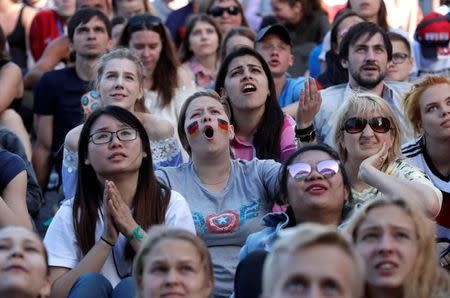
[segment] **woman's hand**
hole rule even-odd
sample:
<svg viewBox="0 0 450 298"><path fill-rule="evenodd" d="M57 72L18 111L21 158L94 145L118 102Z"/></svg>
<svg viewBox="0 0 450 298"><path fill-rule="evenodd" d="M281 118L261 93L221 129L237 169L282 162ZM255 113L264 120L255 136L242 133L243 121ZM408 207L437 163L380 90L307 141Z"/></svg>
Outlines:
<svg viewBox="0 0 450 298"><path fill-rule="evenodd" d="M298 128L304 128L308 127L313 124L314 116L319 112L322 100L321 96L318 90L314 78L308 78L305 83L305 88L301 91L300 98L297 110L297 114L296 119Z"/></svg>
<svg viewBox="0 0 450 298"><path fill-rule="evenodd" d="M107 201L107 205L115 226L119 232L128 237L132 234L136 227L138 226L133 217L131 211L129 207L123 200L114 182L106 180L105 183L105 192Z"/></svg>
<svg viewBox="0 0 450 298"><path fill-rule="evenodd" d="M102 237L109 242L114 244L117 240L118 234L117 228L116 228L109 205L109 192L107 187L107 183L105 181L105 185L103 197L103 204L104 208L103 215L104 228L103 232Z"/></svg>
<svg viewBox="0 0 450 298"><path fill-rule="evenodd" d="M387 158L388 154L388 149L389 149L385 142L383 144L379 151L375 154L365 159L360 165L359 169L358 178L366 182L367 172L372 168L380 171L385 162Z"/></svg>

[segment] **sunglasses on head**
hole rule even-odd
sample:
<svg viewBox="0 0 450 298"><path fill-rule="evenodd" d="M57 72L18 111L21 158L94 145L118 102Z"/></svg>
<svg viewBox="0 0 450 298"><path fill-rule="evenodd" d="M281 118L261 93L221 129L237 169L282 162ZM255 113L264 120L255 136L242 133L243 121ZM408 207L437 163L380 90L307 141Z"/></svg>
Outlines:
<svg viewBox="0 0 450 298"><path fill-rule="evenodd" d="M240 13L240 9L236 6L225 7L221 7L215 6L217 7L214 7L209 10L209 14L213 16L214 17L218 17L222 16L225 12L225 11L230 15L237 15Z"/></svg>
<svg viewBox="0 0 450 298"><path fill-rule="evenodd" d="M301 162L296 163L292 164L287 167L289 173L292 178L297 181L302 181L308 177L311 173L313 169L311 165L307 163ZM329 178L335 175L339 170L339 161L335 160L322 160L316 164L315 169L317 172L326 178Z"/></svg>
<svg viewBox="0 0 450 298"><path fill-rule="evenodd" d="M150 28L148 29L158 27L162 25L162 23L161 19L155 16L147 15L135 15L128 19L128 25L131 30L138 28L144 28L142 27Z"/></svg>
<svg viewBox="0 0 450 298"><path fill-rule="evenodd" d="M368 123L374 132L380 133L384 133L388 132L391 128L391 123L389 119L385 117L375 117L368 120L361 118L357 117L353 117L346 120L343 130L350 134L354 134L362 132L365 128Z"/></svg>

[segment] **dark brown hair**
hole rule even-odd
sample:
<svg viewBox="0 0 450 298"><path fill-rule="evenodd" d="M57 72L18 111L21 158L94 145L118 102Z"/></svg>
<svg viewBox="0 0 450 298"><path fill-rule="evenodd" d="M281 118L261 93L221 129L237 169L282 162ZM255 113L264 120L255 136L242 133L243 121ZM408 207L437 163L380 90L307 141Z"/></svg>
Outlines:
<svg viewBox="0 0 450 298"><path fill-rule="evenodd" d="M253 142L256 152L256 157L260 159L273 159L279 162L280 158L280 144L281 132L284 120L284 115L278 102L275 89L275 86L270 69L263 57L257 52L255 50L248 47L242 47L237 49L236 49L227 55L220 68L217 76L215 88L216 92L220 92L221 88L225 88L225 81L228 71L229 66L233 60L240 57L249 55L257 59L261 64L267 79L269 92L265 101L265 106L264 111L254 135ZM227 101L231 109L231 116L230 121L235 127L237 126L233 116L233 107L228 97Z"/></svg>
<svg viewBox="0 0 450 298"><path fill-rule="evenodd" d="M153 74L151 74L153 79L153 85L150 89L157 92L161 102L161 106L164 107L170 104L175 94L175 90L178 86L178 68L180 64L175 49L173 42L161 20L157 17L146 14L140 14L134 16L129 19L127 24L124 28L121 37L119 41L119 45L125 47L129 47L129 42L133 33L147 30L156 32L160 37L162 45L160 56L155 66Z"/></svg>
<svg viewBox="0 0 450 298"><path fill-rule="evenodd" d="M217 25L212 18L207 15L202 13L203 14L194 14L189 17L187 22L185 38L183 40L180 46L180 59L182 63L186 62L194 56L194 54L190 48L189 37L197 23L202 22L207 23L213 26L216 33L218 37L218 46L216 52L216 59L218 60L220 50L222 34Z"/></svg>
<svg viewBox="0 0 450 298"><path fill-rule="evenodd" d="M380 2L380 7L377 16L377 25L381 27L383 30L387 32L389 30L389 26L387 20L387 10L384 0L379 0ZM347 8L352 9L350 1L348 1L347 4Z"/></svg>
<svg viewBox="0 0 450 298"><path fill-rule="evenodd" d="M309 18L313 16L317 13L319 12L327 14L325 10L323 9L322 5L321 0L281 0L281 1L286 3L291 7L293 7L298 1L302 6L302 14L304 18Z"/></svg>

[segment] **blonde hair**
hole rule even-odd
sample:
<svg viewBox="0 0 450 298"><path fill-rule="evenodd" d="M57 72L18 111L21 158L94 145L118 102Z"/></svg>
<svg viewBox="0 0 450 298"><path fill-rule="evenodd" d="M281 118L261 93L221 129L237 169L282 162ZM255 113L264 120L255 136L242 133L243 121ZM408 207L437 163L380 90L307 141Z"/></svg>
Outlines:
<svg viewBox="0 0 450 298"><path fill-rule="evenodd" d="M349 117L366 117L374 114L378 114L389 119L391 123L391 128L390 132L394 138L393 145L388 150L388 155L385 162L385 165L390 164L401 156L401 148L399 123L394 112L387 102L383 98L371 93L362 93L354 92L340 107L337 112L333 129L334 142L337 150L341 158L345 163L348 159L348 153L344 143L344 127L345 123Z"/></svg>
<svg viewBox="0 0 450 298"><path fill-rule="evenodd" d="M92 87L98 92L100 87L100 83L105 70L106 66L111 60L118 59L128 60L135 64L137 73L137 78L139 83L139 87L143 90L144 89L145 69L140 59L132 53L129 49L120 47L112 50L109 52L101 56L96 65L95 70L96 75L92 83ZM145 99L144 97L136 99L135 110L137 112L148 112L148 109L146 108L144 103Z"/></svg>
<svg viewBox="0 0 450 298"><path fill-rule="evenodd" d="M279 259L281 255L293 255L304 249L319 245L324 245L334 247L341 250L351 258L353 265L353 278L352 297L361 297L363 292L364 268L362 259L354 249L352 245L343 234L338 231L335 227L322 225L314 223L305 223L283 231L285 233L275 244L272 250L268 255L264 263L262 284L264 297L270 297L280 274L284 269L281 265Z"/></svg>
<svg viewBox="0 0 450 298"><path fill-rule="evenodd" d="M347 231L351 234L354 243L356 243L359 229L366 219L371 211L377 208L388 206L394 206L404 211L412 220L417 239L418 255L414 263L413 268L403 285L403 298L441 297L450 295L450 277L438 264L438 254L435 239L435 232L434 225L417 206L411 205L407 201L402 199L383 198L377 200L371 201L356 212L350 219L347 226Z"/></svg>
<svg viewBox="0 0 450 298"><path fill-rule="evenodd" d="M137 254L133 262L133 270L132 274L136 283L136 287L137 297L141 297L143 271L145 266L145 260L147 255L150 254L155 247L160 241L169 239L172 240L180 240L188 242L194 247L199 255L205 276L210 284L212 290L214 283L212 264L211 258L207 247L203 241L195 235L188 231L177 228L168 228L163 225L155 225L148 230L146 238L143 241Z"/></svg>
<svg viewBox="0 0 450 298"><path fill-rule="evenodd" d="M420 134L421 130L422 122L420 108L420 102L422 94L429 88L436 85L443 84L450 84L450 78L442 76L426 76L421 80L414 84L412 90L405 94L403 99L403 103L405 114L407 118L412 125L416 136Z"/></svg>

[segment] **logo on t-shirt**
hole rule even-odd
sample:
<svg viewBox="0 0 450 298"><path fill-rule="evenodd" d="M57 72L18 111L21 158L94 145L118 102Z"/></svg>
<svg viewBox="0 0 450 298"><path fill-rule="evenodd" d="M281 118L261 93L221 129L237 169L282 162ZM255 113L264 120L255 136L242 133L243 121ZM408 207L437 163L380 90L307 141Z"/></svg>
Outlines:
<svg viewBox="0 0 450 298"><path fill-rule="evenodd" d="M244 225L246 221L258 216L260 207L260 203L253 203L251 204L242 206L239 210L239 212L233 210L229 210L222 212L218 214L210 214L205 217L202 213L198 212L193 212L194 223L199 231L203 233L211 233L215 234L224 233L231 233L236 231L240 226Z"/></svg>

